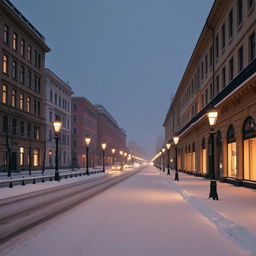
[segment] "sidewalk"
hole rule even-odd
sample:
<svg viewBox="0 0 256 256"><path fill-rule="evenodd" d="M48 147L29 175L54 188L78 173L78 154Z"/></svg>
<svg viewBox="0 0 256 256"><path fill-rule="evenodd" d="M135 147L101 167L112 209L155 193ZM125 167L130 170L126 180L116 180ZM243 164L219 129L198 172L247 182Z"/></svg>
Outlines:
<svg viewBox="0 0 256 256"><path fill-rule="evenodd" d="M182 173L179 173L180 181L174 181L174 172L172 169L170 178L160 170L160 172L166 183L169 185L170 189L173 189L177 192L213 224L214 224L218 231L238 245L241 248L251 251L256 251L256 220L255 216L256 206L256 191L252 189L241 187L237 187L227 183L222 183L217 181L217 189L219 198L218 202L208 198L210 187L210 180L201 177L197 177Z"/></svg>

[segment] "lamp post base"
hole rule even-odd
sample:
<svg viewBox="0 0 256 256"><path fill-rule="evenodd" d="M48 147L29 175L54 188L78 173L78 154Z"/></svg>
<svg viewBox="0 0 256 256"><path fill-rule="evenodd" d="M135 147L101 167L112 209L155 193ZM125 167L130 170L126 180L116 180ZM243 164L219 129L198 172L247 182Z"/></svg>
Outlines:
<svg viewBox="0 0 256 256"><path fill-rule="evenodd" d="M179 177L177 169L175 172L175 179L173 180L178 181L179 181Z"/></svg>
<svg viewBox="0 0 256 256"><path fill-rule="evenodd" d="M170 170L168 168L167 175L170 175Z"/></svg>
<svg viewBox="0 0 256 256"><path fill-rule="evenodd" d="M56 181L60 181L60 179L59 172L55 172L55 175L54 180Z"/></svg>
<svg viewBox="0 0 256 256"><path fill-rule="evenodd" d="M86 171L86 175L89 176L90 174L88 168Z"/></svg>
<svg viewBox="0 0 256 256"><path fill-rule="evenodd" d="M214 200L219 200L217 192L217 187L216 180L211 180L210 183L210 190L209 199L212 198Z"/></svg>

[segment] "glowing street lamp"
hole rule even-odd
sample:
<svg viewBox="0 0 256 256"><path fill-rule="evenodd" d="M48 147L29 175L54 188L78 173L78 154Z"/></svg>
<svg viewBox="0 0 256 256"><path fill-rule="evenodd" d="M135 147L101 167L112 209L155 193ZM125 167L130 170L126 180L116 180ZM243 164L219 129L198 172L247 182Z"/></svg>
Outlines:
<svg viewBox="0 0 256 256"><path fill-rule="evenodd" d="M86 175L90 176L89 175L89 144L90 146L91 139L88 134L85 138L86 150Z"/></svg>
<svg viewBox="0 0 256 256"><path fill-rule="evenodd" d="M162 158L163 168L163 172L165 172L165 167L164 156L165 148L163 148L161 149L162 153Z"/></svg>
<svg viewBox="0 0 256 256"><path fill-rule="evenodd" d="M168 143L166 145L167 151L168 149L167 156L168 160L167 158L168 165L167 166L168 170L167 171L167 175L170 175L170 162L169 164L170 160L169 162L170 149L171 145L172 144Z"/></svg>
<svg viewBox="0 0 256 256"><path fill-rule="evenodd" d="M60 181L59 171L58 164L58 159L59 161L58 157L59 153L58 152L58 148L59 134L61 129L62 123L58 118L53 122L53 123L55 135L56 146L55 163L55 175L54 180L59 181ZM30 160L31 162L31 159Z"/></svg>
<svg viewBox="0 0 256 256"><path fill-rule="evenodd" d="M214 109L207 113L208 121L209 119L210 133L210 142L209 153L210 157L209 158L209 164L210 182L210 189L209 198L211 198L214 200L218 200L217 187L217 185L215 177L214 155L214 130L216 125L218 114L218 112Z"/></svg>
<svg viewBox="0 0 256 256"><path fill-rule="evenodd" d="M111 151L112 151L112 165L114 165L114 158L116 150L114 147Z"/></svg>
<svg viewBox="0 0 256 256"><path fill-rule="evenodd" d="M173 139L175 146L175 179L174 179L175 181L179 181L178 168L177 161L178 163L177 151L177 147L179 140L179 135L178 137L177 135L173 137Z"/></svg>
<svg viewBox="0 0 256 256"><path fill-rule="evenodd" d="M105 172L105 150L107 145L104 141L101 146L102 146L102 150L103 164L103 172Z"/></svg>

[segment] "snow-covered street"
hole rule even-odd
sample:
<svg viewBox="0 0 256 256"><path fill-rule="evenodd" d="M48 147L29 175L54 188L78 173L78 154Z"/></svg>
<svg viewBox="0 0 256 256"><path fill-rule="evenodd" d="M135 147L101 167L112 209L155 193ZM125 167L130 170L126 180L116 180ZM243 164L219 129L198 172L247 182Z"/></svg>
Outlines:
<svg viewBox="0 0 256 256"><path fill-rule="evenodd" d="M252 241L256 241L255 198L255 191L244 188L238 188L231 185L218 183L219 201L208 200L209 186L209 180L180 173L180 182L173 183L173 171L170 177L155 168L150 166L145 168L139 173L59 216L43 224L0 246L0 256L28 256L32 255L43 256L49 255L60 256L98 256L102 255L121 256L154 256L158 255L187 256L210 256L223 255L227 256L250 255L256 255L256 247Z"/></svg>

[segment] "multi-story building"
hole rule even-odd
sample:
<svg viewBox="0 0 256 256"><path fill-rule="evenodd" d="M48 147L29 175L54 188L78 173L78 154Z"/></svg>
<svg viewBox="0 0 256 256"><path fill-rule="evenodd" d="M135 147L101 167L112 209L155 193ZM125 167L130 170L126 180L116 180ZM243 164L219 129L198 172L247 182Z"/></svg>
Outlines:
<svg viewBox="0 0 256 256"><path fill-rule="evenodd" d="M111 165L112 161L112 155L111 151L114 147L116 150L116 159L120 158L119 152L120 150L125 151L126 149L126 134L125 130L119 127L117 122L107 110L101 105L95 105L98 111L98 141L97 145L98 157L98 163L102 163L102 156L101 158L102 150L101 145L102 141L107 143L107 148L105 154L106 160L106 164Z"/></svg>
<svg viewBox="0 0 256 256"><path fill-rule="evenodd" d="M84 169L86 162L86 151L85 138L87 135L91 137L91 142L89 146L89 164L91 167L95 165L97 154L96 148L97 144L97 110L95 106L88 100L84 97L72 97L72 166L78 166Z"/></svg>
<svg viewBox="0 0 256 256"><path fill-rule="evenodd" d="M208 161L211 144L209 137L209 128L206 114L209 109L215 107L218 112L215 139L215 173L217 177L230 182L250 186L256 181L256 163L255 159L256 151L256 61L256 5L255 0L216 0L213 5L199 38L167 114L164 122L166 141L171 141L176 132L180 137L178 149L178 169L209 175Z"/></svg>
<svg viewBox="0 0 256 256"><path fill-rule="evenodd" d="M59 136L59 162L60 168L66 168L71 166L71 106L71 96L73 92L70 86L59 78L59 77L50 70L46 68L44 73L45 87L45 106L46 130L45 139L46 137L45 163L45 168L51 168L55 166L55 136L53 126L53 122L56 118L62 121L62 125L61 130Z"/></svg>
<svg viewBox="0 0 256 256"><path fill-rule="evenodd" d="M45 53L51 51L45 42L45 37L16 9L14 5L7 0L2 0L0 3L0 54L2 59L0 77L1 82L0 89L0 168L6 170L10 170L14 171L24 169L34 169L41 168L43 156L45 136L45 124L43 107L44 105L44 87L43 74L45 63Z"/></svg>

